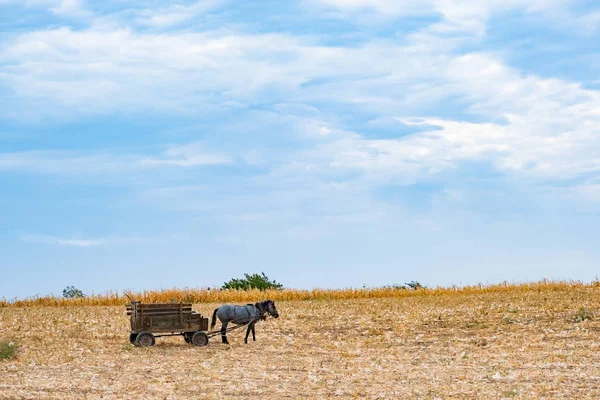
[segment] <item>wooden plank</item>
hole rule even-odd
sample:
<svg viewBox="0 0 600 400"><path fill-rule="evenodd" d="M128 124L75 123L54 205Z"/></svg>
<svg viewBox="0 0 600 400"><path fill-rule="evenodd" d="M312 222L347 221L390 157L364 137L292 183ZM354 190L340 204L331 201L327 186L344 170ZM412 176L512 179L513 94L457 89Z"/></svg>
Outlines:
<svg viewBox="0 0 600 400"><path fill-rule="evenodd" d="M157 313L158 314L163 314L167 313L179 315L179 314L183 314L187 315L189 314L193 314L191 310L185 310L180 312L179 310L153 310L149 311L147 310L143 310L144 314L148 314L148 315ZM127 311L127 314L131 314L134 312L130 311ZM137 312L140 313L139 309Z"/></svg>
<svg viewBox="0 0 600 400"><path fill-rule="evenodd" d="M197 314L192 314L191 310L187 311L183 311L181 312L178 310L152 310L150 311L144 310L144 315L147 316L168 315L173 315L178 317L181 315L195 315ZM128 310L127 315L131 315L132 313L133 312L129 311Z"/></svg>
<svg viewBox="0 0 600 400"><path fill-rule="evenodd" d="M183 306L181 303L179 306L179 322L180 326L183 326L184 322L183 307ZM191 315L191 312L190 313Z"/></svg>
<svg viewBox="0 0 600 400"><path fill-rule="evenodd" d="M140 307L149 308L162 308L166 307L175 308L179 308L180 306L186 308L190 308L192 307L192 303L137 303L135 304L136 308ZM126 307L128 308L132 308L131 304L127 304Z"/></svg>
<svg viewBox="0 0 600 400"><path fill-rule="evenodd" d="M140 310L142 309L147 310L166 309L178 310L181 309L190 310L193 308L191 307L170 307L165 306L161 307L137 307L133 309ZM125 308L128 310L132 310L132 308Z"/></svg>
<svg viewBox="0 0 600 400"><path fill-rule="evenodd" d="M186 318L183 323L179 323L178 316L158 317L152 317L146 316L144 320L139 319L133 324L132 331L147 331L164 333L165 332L189 332L202 330L203 331L208 331L208 318Z"/></svg>
<svg viewBox="0 0 600 400"><path fill-rule="evenodd" d="M137 307L134 309L139 310L149 310L147 311L156 310L162 310L166 309L173 310L179 310L181 309L186 310L190 310L193 308L191 307ZM132 308L127 308L127 310L132 310Z"/></svg>
<svg viewBox="0 0 600 400"><path fill-rule="evenodd" d="M197 330L208 330L208 318L203 317L198 314L196 314L191 316L190 323L193 325L198 326Z"/></svg>
<svg viewBox="0 0 600 400"><path fill-rule="evenodd" d="M192 326L188 327L175 329L157 329L157 328L149 330L153 333L175 333L194 332L199 330L201 329L196 329L196 327L190 327ZM144 329L136 329L138 330L133 330L134 333L138 333L142 331L144 331Z"/></svg>
<svg viewBox="0 0 600 400"><path fill-rule="evenodd" d="M138 331L148 330L154 333L157 332L161 333L172 332L185 332L204 331L208 330L208 321L199 321L198 323L194 323L184 324L181 326L174 326L160 327L155 325L151 327L136 327Z"/></svg>
<svg viewBox="0 0 600 400"><path fill-rule="evenodd" d="M192 314L192 309L190 308L185 308L181 309L177 308L139 308L141 309L136 309L137 313L143 311L144 313L161 312L170 312L178 314L181 312L188 314ZM133 310L126 310L128 313L133 312Z"/></svg>
<svg viewBox="0 0 600 400"><path fill-rule="evenodd" d="M149 310L145 309L143 310L137 310L135 311L139 313L142 312L145 314L163 313L184 314L192 314L192 310L181 310L163 309ZM134 312L131 310L126 310L127 314L130 314Z"/></svg>
<svg viewBox="0 0 600 400"><path fill-rule="evenodd" d="M177 309L168 308L164 308L160 309L161 308L158 308L154 309L136 309L135 311L139 312L143 311L144 312L165 312L165 311L177 313L183 312L184 313L192 313L193 309L181 309L177 308ZM133 312L133 310L125 310L128 312Z"/></svg>
<svg viewBox="0 0 600 400"><path fill-rule="evenodd" d="M136 303L135 306L137 307L141 306L148 307L162 307L166 306L173 307L179 307L179 303ZM193 305L190 303L188 304L183 304L183 307L190 307ZM131 304L126 304L125 306L129 308L133 307L132 306Z"/></svg>

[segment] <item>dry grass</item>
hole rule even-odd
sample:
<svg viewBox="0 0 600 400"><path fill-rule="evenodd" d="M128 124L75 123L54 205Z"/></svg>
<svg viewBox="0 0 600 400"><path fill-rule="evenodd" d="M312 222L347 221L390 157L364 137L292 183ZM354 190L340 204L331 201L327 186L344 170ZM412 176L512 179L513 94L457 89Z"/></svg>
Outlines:
<svg viewBox="0 0 600 400"><path fill-rule="evenodd" d="M475 290L459 292L408 293L407 297L365 298L339 300L277 301L281 316L278 320L270 319L257 325L257 341L244 346L242 334L233 332L230 337L231 346L221 345L215 337L206 348L187 346L181 338L160 338L154 348L133 348L128 341L128 322L123 306L7 307L0 309L0 337L12 337L20 343L17 359L0 362L0 399L139 399L238 398L415 398L420 399L479 398L600 398L600 324L598 311L600 288L593 285L567 285L563 284L514 289ZM199 312L210 314L216 303L194 305Z"/></svg>
<svg viewBox="0 0 600 400"><path fill-rule="evenodd" d="M459 287L441 287L429 289L409 290L402 290L389 287L379 288L347 289L332 290L328 289L298 290L293 289L260 291L256 290L244 291L240 290L196 289L185 288L156 291L145 291L137 293L126 293L137 300L149 303L158 302L215 303L237 302L242 303L268 298L277 301L310 300L334 300L422 297L475 294L508 293L542 291L582 290L590 288L600 288L600 280L588 283L574 281L564 282L543 280L539 282L516 284L506 282L495 285L479 285ZM23 299L0 299L0 307L70 306L109 306L122 305L129 301L125 293L107 292L109 293L92 295L84 298L69 299L53 296L34 297Z"/></svg>

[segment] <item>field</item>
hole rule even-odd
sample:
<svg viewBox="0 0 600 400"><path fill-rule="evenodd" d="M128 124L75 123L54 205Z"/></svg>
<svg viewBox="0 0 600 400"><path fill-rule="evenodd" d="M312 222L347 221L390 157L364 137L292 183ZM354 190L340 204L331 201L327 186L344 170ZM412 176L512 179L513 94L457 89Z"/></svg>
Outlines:
<svg viewBox="0 0 600 400"><path fill-rule="evenodd" d="M230 346L221 344L218 337L212 338L208 347L198 348L186 345L182 338L160 338L153 348L135 348L128 343L128 320L123 306L80 305L44 306L25 306L21 303L6 303L0 310L0 339L15 341L19 346L16 359L0 361L0 399L181 399L204 398L415 398L419 399L480 398L600 398L600 287L596 284L541 284L448 291L427 291L369 298L344 298L340 295L302 300L276 300L281 317L257 323L257 341L244 346L240 331L230 333ZM210 314L218 303L197 303L193 308L206 315Z"/></svg>

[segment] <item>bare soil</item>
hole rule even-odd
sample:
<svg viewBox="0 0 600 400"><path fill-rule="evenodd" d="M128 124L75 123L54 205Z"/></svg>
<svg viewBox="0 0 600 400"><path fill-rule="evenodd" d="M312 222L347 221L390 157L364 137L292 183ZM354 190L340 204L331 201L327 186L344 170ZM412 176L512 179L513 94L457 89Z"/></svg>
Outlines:
<svg viewBox="0 0 600 400"><path fill-rule="evenodd" d="M257 323L257 341L244 345L241 331L229 333L230 345L221 344L219 336L212 338L208 346L200 348L187 345L181 337L157 339L157 346L137 349L128 343L129 326L124 307L103 307L99 306L10 308L0 309L0 337L19 343L17 359L0 361L0 399L94 399L301 398L401 398L422 399L543 398L600 399L600 321L598 317L599 289L545 292L457 295L405 298L276 302L282 317ZM217 304L197 304L193 308L209 316Z"/></svg>

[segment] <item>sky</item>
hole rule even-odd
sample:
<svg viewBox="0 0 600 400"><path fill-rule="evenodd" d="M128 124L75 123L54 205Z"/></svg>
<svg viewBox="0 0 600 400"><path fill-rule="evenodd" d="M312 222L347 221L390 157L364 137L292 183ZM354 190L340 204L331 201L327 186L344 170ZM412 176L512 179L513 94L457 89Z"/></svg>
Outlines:
<svg viewBox="0 0 600 400"><path fill-rule="evenodd" d="M564 279L596 280L600 261L600 4L590 0L408 0L184 1L0 0L0 297L10 298L61 293L70 284L88 293L180 287L216 287L231 278L261 271L290 288L368 287L416 281L429 286Z"/></svg>

